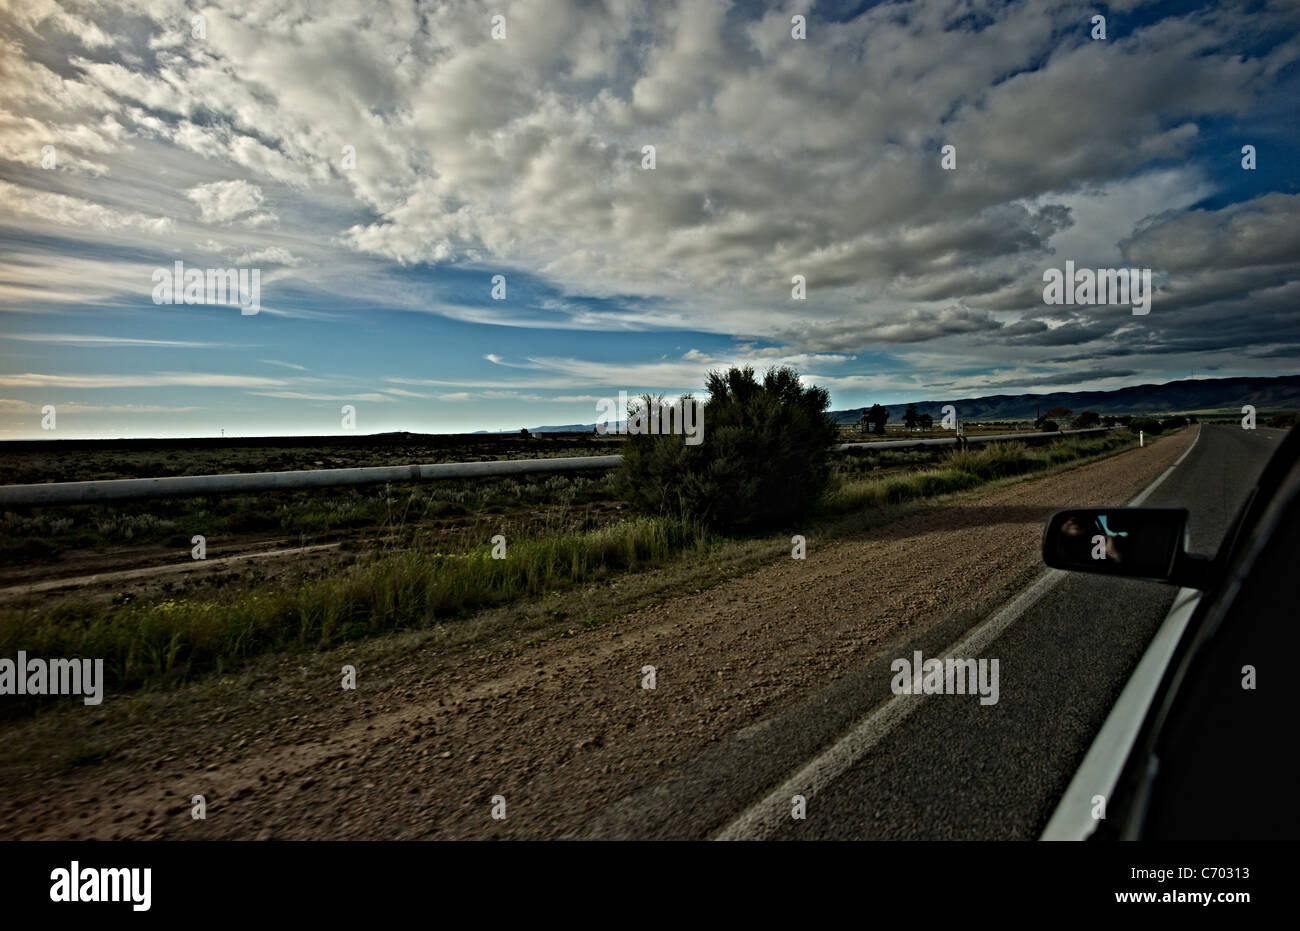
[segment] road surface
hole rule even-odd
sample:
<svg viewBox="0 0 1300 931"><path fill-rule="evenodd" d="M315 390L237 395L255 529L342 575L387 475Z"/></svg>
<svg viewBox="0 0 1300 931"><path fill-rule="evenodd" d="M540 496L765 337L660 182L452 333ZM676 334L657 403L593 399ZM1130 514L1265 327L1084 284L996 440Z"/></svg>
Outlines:
<svg viewBox="0 0 1300 931"><path fill-rule="evenodd" d="M783 755L782 748L796 742L792 735L818 718L818 708L855 706L864 712L859 722L710 835L724 839L1033 839L1039 834L1121 689L1172 603L1176 588L1158 583L1065 573L1044 573L1021 603L992 619L997 630L980 639L980 651L957 648L951 654L999 659L999 694L997 704L982 704L976 696L894 696L889 690L891 655L880 659L854 680L833 684L743 739L748 746L732 759ZM1191 551L1212 554L1283 432L1206 426L1185 459L1142 501L1143 505L1188 507ZM730 745L704 759L673 786L655 785L589 825L586 836L639 836L638 817L653 821L657 803L698 791L720 791L716 761L735 752ZM803 796L803 819L792 817L795 795Z"/></svg>
<svg viewBox="0 0 1300 931"><path fill-rule="evenodd" d="M1174 586L1066 572L983 650L983 655L1000 658L1000 698L993 707L964 696L932 696L817 796L804 822L784 817L770 830L761 827L748 833L779 838L1026 839L1038 836L1118 694L1174 599ZM1213 554L1282 433L1207 425L1187 458L1142 502L1144 506L1188 507L1191 552Z"/></svg>

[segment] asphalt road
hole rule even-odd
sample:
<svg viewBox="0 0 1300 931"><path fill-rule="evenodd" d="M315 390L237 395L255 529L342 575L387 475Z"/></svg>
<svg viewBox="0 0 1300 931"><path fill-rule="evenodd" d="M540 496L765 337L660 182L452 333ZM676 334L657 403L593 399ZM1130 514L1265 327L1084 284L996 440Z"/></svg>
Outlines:
<svg viewBox="0 0 1300 931"><path fill-rule="evenodd" d="M722 839L1037 839L1114 702L1172 604L1177 588L1157 583L1048 571L991 618L980 618L971 629L941 644L922 644L924 657L949 655L999 660L998 702L981 705L978 695L893 696L889 689L892 655L882 657L852 678L828 684L787 710L721 742L672 777L596 813L573 837L712 837ZM1188 507L1191 551L1212 554L1283 433L1206 425L1185 458L1146 495L1143 505ZM839 734L808 753L810 735ZM802 796L805 818L795 818L796 796Z"/></svg>
<svg viewBox="0 0 1300 931"><path fill-rule="evenodd" d="M999 660L999 699L988 706L972 695L931 695L897 725L887 729L861 758L806 798L806 819L791 818L789 802L778 819L759 809L732 826L726 837L767 837L783 839L1032 839L1038 836L1124 684L1171 605L1176 588L1158 583L1066 573L977 654L954 652ZM1281 431L1206 426L1188 455L1142 503L1147 506L1187 506L1192 552L1214 553L1253 482L1283 435ZM816 768L804 780L815 784Z"/></svg>

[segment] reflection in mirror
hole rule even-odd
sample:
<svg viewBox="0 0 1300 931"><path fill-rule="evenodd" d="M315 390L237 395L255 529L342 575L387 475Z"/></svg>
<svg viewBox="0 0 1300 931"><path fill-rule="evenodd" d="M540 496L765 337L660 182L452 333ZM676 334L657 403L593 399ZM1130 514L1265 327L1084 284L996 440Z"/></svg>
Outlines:
<svg viewBox="0 0 1300 931"><path fill-rule="evenodd" d="M1043 543L1044 561L1057 568L1157 579L1168 579L1181 552L1187 517L1187 510L1179 508L1122 508L1076 509L1058 512L1050 519Z"/></svg>

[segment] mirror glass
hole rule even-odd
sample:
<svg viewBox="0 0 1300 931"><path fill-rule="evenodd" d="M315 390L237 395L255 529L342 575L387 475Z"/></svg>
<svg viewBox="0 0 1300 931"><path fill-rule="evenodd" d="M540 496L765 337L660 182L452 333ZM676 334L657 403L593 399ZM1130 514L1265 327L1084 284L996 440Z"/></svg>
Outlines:
<svg viewBox="0 0 1300 931"><path fill-rule="evenodd" d="M1043 542L1044 561L1055 568L1158 579L1168 578L1183 544L1188 511L1180 508L1121 508L1082 508L1056 512L1049 521Z"/></svg>

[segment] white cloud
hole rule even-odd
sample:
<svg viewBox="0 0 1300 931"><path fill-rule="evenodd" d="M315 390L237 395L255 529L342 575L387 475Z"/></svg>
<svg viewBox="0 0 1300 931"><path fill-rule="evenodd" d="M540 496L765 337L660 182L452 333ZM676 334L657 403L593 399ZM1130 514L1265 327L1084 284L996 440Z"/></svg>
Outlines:
<svg viewBox="0 0 1300 931"><path fill-rule="evenodd" d="M384 403L396 401L391 397L381 393L330 394L289 391L250 391L249 394L285 399L351 403L362 402Z"/></svg>
<svg viewBox="0 0 1300 931"><path fill-rule="evenodd" d="M763 364L782 358L825 372L854 354L885 348L920 366L924 344L944 368L978 350L984 362L1034 361L1070 342L1122 353L1114 319L1083 314L1058 327L1035 315L1043 266L1057 258L1129 254L1168 268L1163 307L1200 308L1206 314L1145 321L1149 349L1193 343L1196 331L1228 318L1220 333L1250 342L1231 300L1276 293L1295 278L1292 209L1276 200L1211 215L1188 207L1214 191L1189 160L1207 123L1240 118L1300 57L1294 37L1259 55L1244 48L1239 10L1214 7L1115 32L1107 42L1088 42L1075 9L1044 4L901 2L875 5L843 23L812 18L808 42L790 41L788 10L761 13L716 0L565 2L510 7L510 41L492 42L479 3L461 0L431 7L394 0L283 1L267 8L209 3L207 40L188 40L189 6L167 0L97 6L39 0L0 9L0 157L18 168L0 187L0 222L29 231L161 252L169 261L186 242L240 264L264 264L307 288L503 328L626 332L657 329L726 335L741 342L735 359ZM140 291L137 262L103 263L69 254L0 263L0 297L31 313L61 302L102 303ZM473 306L386 283L374 266L387 261L512 268L560 293L562 299ZM509 390L598 384L688 387L721 358L690 357L625 365L574 358L505 363L506 352L486 354L489 364L533 368L533 378L456 387ZM1294 15L1278 5L1252 12L1251 31L1294 31ZM41 139L55 138L64 170L35 174ZM268 302L267 317L340 318ZM958 170L940 169L938 145L956 145ZM807 276L809 300L790 301L791 275ZM29 51L43 42L61 66L56 74ZM657 169L640 169L643 144L656 145ZM342 169L343 146L356 147L356 168Z"/></svg>
<svg viewBox="0 0 1300 931"><path fill-rule="evenodd" d="M223 225L237 221L243 225L253 227L270 225L276 221L275 214L261 210L264 199L264 195L260 187L243 180L214 182L196 186L186 192L186 196L197 205L203 222Z"/></svg>
<svg viewBox="0 0 1300 931"><path fill-rule="evenodd" d="M284 248L276 246L272 246L256 251L245 252L233 261L238 265L243 266L266 265L279 265L294 267L302 264L303 261Z"/></svg>
<svg viewBox="0 0 1300 931"><path fill-rule="evenodd" d="M6 210L25 215L34 219L72 228L92 227L103 231L138 230L156 234L165 234L173 228L173 222L170 218L153 216L114 206L95 203L78 197L21 186L0 180L0 198Z"/></svg>
<svg viewBox="0 0 1300 931"><path fill-rule="evenodd" d="M6 333L0 335L2 339L29 342L49 343L70 346L121 347L208 348L228 348L233 344L211 343L198 341L150 339L79 334L31 333Z"/></svg>
<svg viewBox="0 0 1300 931"><path fill-rule="evenodd" d="M190 386L195 387L261 387L283 385L284 381L276 379L215 373L187 373L174 372L143 375L105 375L93 374L59 375L32 373L0 375L0 387L47 388L125 388Z"/></svg>

